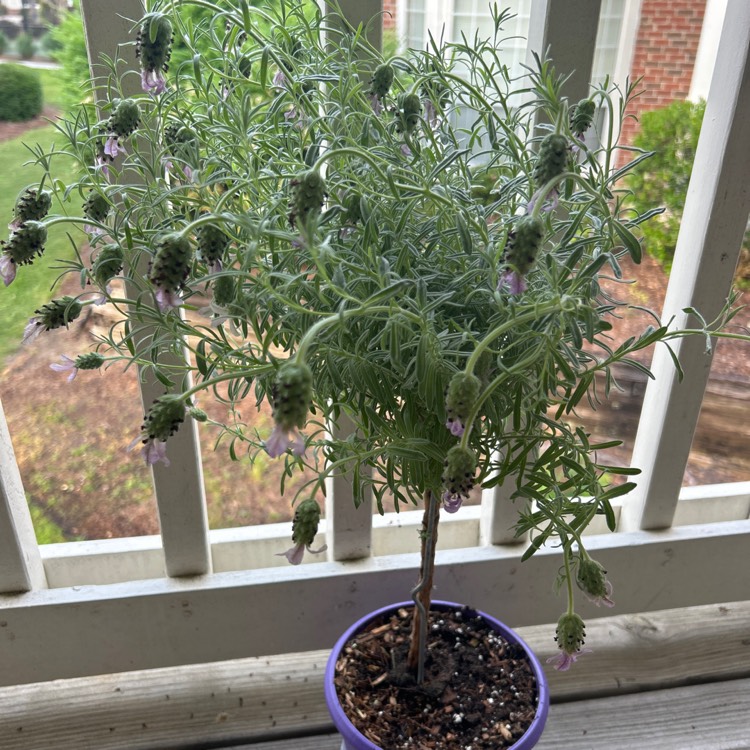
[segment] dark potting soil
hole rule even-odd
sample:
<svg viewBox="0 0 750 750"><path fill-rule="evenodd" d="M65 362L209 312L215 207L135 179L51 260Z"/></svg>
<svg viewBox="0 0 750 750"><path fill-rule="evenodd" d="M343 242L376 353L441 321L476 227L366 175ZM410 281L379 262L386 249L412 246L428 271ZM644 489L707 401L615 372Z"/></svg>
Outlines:
<svg viewBox="0 0 750 750"><path fill-rule="evenodd" d="M411 609L404 608L375 620L345 647L337 663L335 683L340 703L353 725L372 742L384 750L497 750L512 746L527 730L536 712L538 690L532 668L521 647L509 643L471 610L431 611L424 684L419 686L405 668L412 618Z"/></svg>

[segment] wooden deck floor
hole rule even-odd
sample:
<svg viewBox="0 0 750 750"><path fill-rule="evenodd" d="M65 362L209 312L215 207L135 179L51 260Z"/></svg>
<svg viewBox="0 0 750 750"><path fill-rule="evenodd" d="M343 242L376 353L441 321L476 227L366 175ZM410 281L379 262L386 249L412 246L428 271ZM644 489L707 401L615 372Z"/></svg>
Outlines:
<svg viewBox="0 0 750 750"><path fill-rule="evenodd" d="M0 689L0 750L207 750L212 747L239 750L339 750L340 740L333 730L321 696L325 651L261 659L248 659L51 682ZM596 645L596 652L582 659L566 674L550 672L552 704L549 721L538 750L737 750L750 747L750 601L596 620L589 624L587 644ZM548 626L518 629L542 659L555 652Z"/></svg>

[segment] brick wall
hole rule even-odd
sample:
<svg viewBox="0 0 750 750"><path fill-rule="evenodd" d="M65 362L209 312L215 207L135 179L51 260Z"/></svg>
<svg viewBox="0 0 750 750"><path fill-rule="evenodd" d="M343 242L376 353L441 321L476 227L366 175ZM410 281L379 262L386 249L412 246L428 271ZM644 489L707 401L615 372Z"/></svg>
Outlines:
<svg viewBox="0 0 750 750"><path fill-rule="evenodd" d="M702 28L706 0L643 0L640 21L630 74L631 80L642 77L639 89L644 92L633 101L628 111L637 116L641 113L664 106L677 99L686 99L689 93L694 63ZM622 143L630 143L639 126L630 118L624 123Z"/></svg>
<svg viewBox="0 0 750 750"><path fill-rule="evenodd" d="M383 25L384 29L395 29L396 23L396 0L383 0L383 9L384 13L383 18Z"/></svg>

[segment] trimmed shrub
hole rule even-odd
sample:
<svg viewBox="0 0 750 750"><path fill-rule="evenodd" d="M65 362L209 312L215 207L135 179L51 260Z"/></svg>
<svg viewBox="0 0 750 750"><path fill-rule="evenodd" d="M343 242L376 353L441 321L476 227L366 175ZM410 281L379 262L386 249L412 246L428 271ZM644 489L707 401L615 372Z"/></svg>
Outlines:
<svg viewBox="0 0 750 750"><path fill-rule="evenodd" d="M60 50L62 46L61 42L50 32L46 32L41 38L39 43L42 50L50 57L54 56L54 53Z"/></svg>
<svg viewBox="0 0 750 750"><path fill-rule="evenodd" d="M632 193L630 204L639 212L656 205L664 206L664 213L642 224L645 251L657 259L667 270L671 269L694 159L705 109L705 102L676 101L667 106L642 114L640 119L641 129L632 144L639 148L655 154L636 167L629 176L627 183ZM750 233L745 233L743 250L734 281L742 288L750 288Z"/></svg>
<svg viewBox="0 0 750 750"><path fill-rule="evenodd" d="M16 38L16 50L19 56L23 60L27 60L33 57L35 49L35 44L33 38L28 34L23 32Z"/></svg>
<svg viewBox="0 0 750 750"><path fill-rule="evenodd" d="M0 29L0 55L3 55L7 50L9 45L9 41L7 36Z"/></svg>
<svg viewBox="0 0 750 750"><path fill-rule="evenodd" d="M671 265L683 212L686 194L705 108L705 102L676 101L666 107L641 114L639 131L632 144L645 151L653 151L654 155L634 169L628 179L628 186L632 192L632 205L638 210L647 205L651 207L660 205L664 207L664 213L643 224L644 249L668 269Z"/></svg>
<svg viewBox="0 0 750 750"><path fill-rule="evenodd" d="M0 68L0 90L3 94L0 98L0 121L22 121L30 119L41 113L43 101L41 83L38 73L32 69L12 64L2 64Z"/></svg>

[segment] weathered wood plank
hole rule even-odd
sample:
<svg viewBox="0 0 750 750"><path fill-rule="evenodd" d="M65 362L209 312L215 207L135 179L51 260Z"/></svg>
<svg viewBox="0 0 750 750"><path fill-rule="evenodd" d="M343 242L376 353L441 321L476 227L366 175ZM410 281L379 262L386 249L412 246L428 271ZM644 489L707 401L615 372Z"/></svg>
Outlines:
<svg viewBox="0 0 750 750"><path fill-rule="evenodd" d="M90 748L100 750L177 750L191 744L224 742L238 748L246 745L267 750L294 747L303 750L328 750L331 738L289 739L299 733L326 735L332 728L323 700L323 673L328 651L321 651L267 658L255 658L0 688L0 736L3 750L76 750ZM595 652L582 658L568 674L548 670L553 703L586 707L585 711L603 724L606 714L598 710L603 700L584 700L592 697L621 696L637 691L652 691L698 683L738 684L750 677L750 646L747 623L750 618L750 602L666 611L645 615L624 615L592 621L588 628L588 643ZM554 711L547 737L581 741L578 727L590 724L563 706ZM549 626L537 626L518 630L543 661L556 651ZM649 714L653 692L623 703L623 711L636 710ZM715 746L686 743L681 748ZM663 712L665 698L653 703ZM563 746L583 750L583 744Z"/></svg>
<svg viewBox="0 0 750 750"><path fill-rule="evenodd" d="M750 715L750 679L744 679L600 699L596 699L552 706L547 727L536 750L714 750L739 750L749 748L748 719Z"/></svg>
<svg viewBox="0 0 750 750"><path fill-rule="evenodd" d="M311 737L298 737L276 741L236 745L224 749L226 750L293 750L336 750L340 750L342 739L339 734L335 733Z"/></svg>
<svg viewBox="0 0 750 750"><path fill-rule="evenodd" d="M0 689L0 746L5 750L131 750L175 749L222 742L230 744L288 736L301 730L313 734L332 730L332 725L322 698L322 678L327 653L319 652L315 654L291 655L269 659L249 659L168 669L150 670Z"/></svg>

